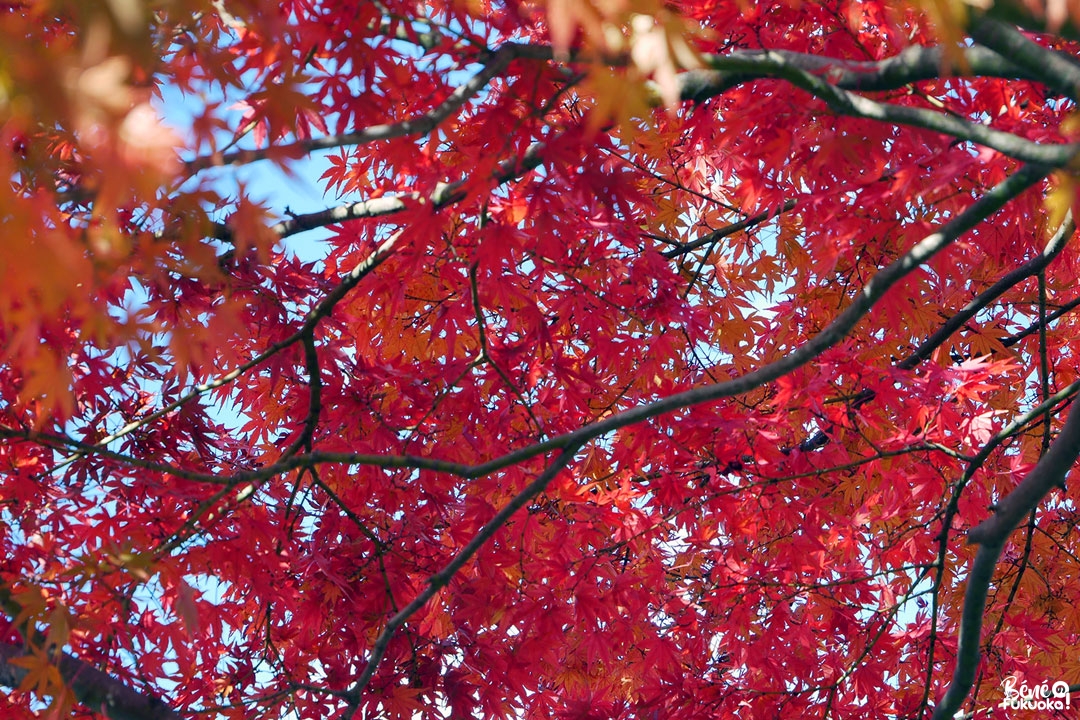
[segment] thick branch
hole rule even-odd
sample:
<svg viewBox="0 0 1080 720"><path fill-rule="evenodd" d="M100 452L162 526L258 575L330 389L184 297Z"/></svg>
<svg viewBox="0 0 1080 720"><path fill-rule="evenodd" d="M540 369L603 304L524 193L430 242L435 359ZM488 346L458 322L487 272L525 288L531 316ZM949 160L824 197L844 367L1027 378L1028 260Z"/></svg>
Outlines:
<svg viewBox="0 0 1080 720"><path fill-rule="evenodd" d="M830 109L839 114L919 128L991 148L1006 155L1025 162L1060 167L1067 165L1080 151L1080 143L1041 144L958 117L920 108L878 102L843 89L818 76L805 71L790 61L787 55L774 51L766 51L753 56L741 55L712 56L709 63L717 70L783 79L824 101Z"/></svg>
<svg viewBox="0 0 1080 720"><path fill-rule="evenodd" d="M1051 88L1074 100L1080 99L1080 65L1061 54L1044 47L1027 38L1014 28L983 16L977 16L970 25L969 33L976 41L1009 58L1031 75Z"/></svg>
<svg viewBox="0 0 1080 720"><path fill-rule="evenodd" d="M980 545L968 577L963 606L956 665L949 688L941 703L935 710L932 720L949 720L959 709L974 683L979 660L979 648L983 616L987 597L994 570L1007 539L1023 519L1033 510L1052 489L1061 485L1080 454L1080 405L1074 405L1060 434L1036 466L995 508L995 514L968 532L968 542Z"/></svg>
<svg viewBox="0 0 1080 720"><path fill-rule="evenodd" d="M1040 461L1027 477L995 506L994 514L967 533L969 543L983 545L1003 545L1012 531L1028 513L1036 507L1050 490L1062 485L1066 474L1080 455L1080 413L1076 409L1077 405L1070 411L1069 416L1060 434Z"/></svg>
<svg viewBox="0 0 1080 720"><path fill-rule="evenodd" d="M180 720L180 716L155 697L142 694L107 673L101 671L65 652L59 659L59 668L61 676L73 692L77 702L93 711L102 713L112 720ZM19 646L0 641L0 685L17 688L28 673L26 668L13 664L12 660L28 657Z"/></svg>
<svg viewBox="0 0 1080 720"><path fill-rule="evenodd" d="M988 48L978 46L962 48L946 55L941 47L910 46L894 56L878 61L854 61L780 50L765 51L761 50L736 51L722 56L712 56L711 60L718 64L726 59L736 60L761 58L770 53L782 57L788 66L823 77L837 87L845 90L869 92L895 90L916 82L938 78L946 74L951 77L992 77L1014 79L1035 79L1028 71ZM773 76L771 72L746 69L735 71L718 67L713 70L689 71L680 77L683 99L701 102L742 83ZM955 59L951 68L945 64Z"/></svg>
<svg viewBox="0 0 1080 720"><path fill-rule="evenodd" d="M308 376L309 400L308 407L302 431L282 454L283 457L291 457L304 448L311 449L312 443L322 410L322 388L321 371L314 332L315 328L313 323L304 334L301 341L303 347L305 360L305 368Z"/></svg>

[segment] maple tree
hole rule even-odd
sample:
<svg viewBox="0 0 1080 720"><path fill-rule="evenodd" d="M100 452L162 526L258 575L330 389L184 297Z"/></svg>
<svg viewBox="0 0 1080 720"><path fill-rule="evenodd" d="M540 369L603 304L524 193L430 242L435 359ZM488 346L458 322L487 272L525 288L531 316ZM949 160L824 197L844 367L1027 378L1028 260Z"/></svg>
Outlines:
<svg viewBox="0 0 1080 720"><path fill-rule="evenodd" d="M1007 687L1080 683L1080 543L1069 471L1080 452L1076 242L1080 16L1071 3L697 0L270 2L264 0L57 2L0 3L0 212L6 232L0 247L0 542L0 680L3 717L218 718L711 717L997 717ZM317 160L331 205L304 213L255 201L240 171ZM193 121L171 129L158 112L181 95Z"/></svg>

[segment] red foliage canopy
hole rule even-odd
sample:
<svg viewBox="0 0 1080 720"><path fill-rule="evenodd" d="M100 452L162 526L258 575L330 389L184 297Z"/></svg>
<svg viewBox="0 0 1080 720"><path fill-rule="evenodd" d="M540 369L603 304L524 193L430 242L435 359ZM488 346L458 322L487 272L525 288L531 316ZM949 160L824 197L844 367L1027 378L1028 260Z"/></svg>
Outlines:
<svg viewBox="0 0 1080 720"><path fill-rule="evenodd" d="M847 0L740 2L733 0L213 1L77 3L0 3L0 348L0 601L0 713L5 717L220 718L951 718L957 710L982 714L1021 687L1045 684L1051 709L1080 677L1080 514L1066 476L1080 449L1080 413L1068 413L1080 387L1075 205L1080 164L1080 73L1071 3ZM332 204L303 213L257 201L241 178L304 158L317 164Z"/></svg>

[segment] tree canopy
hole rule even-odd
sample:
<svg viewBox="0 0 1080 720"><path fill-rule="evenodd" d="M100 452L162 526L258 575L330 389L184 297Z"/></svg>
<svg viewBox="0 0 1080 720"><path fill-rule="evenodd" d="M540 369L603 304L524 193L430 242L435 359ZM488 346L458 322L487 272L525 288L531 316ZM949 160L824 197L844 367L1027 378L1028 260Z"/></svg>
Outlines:
<svg viewBox="0 0 1080 720"><path fill-rule="evenodd" d="M473 718L984 718L1025 688L1052 713L1080 687L1080 515L1068 474L1080 451L1080 285L1074 214L1080 181L1080 15L1073 2L924 0L432 0L114 0L107 3L31 0L0 3L0 371L0 714L7 718L226 719ZM260 176L318 167L325 206L260 201Z"/></svg>

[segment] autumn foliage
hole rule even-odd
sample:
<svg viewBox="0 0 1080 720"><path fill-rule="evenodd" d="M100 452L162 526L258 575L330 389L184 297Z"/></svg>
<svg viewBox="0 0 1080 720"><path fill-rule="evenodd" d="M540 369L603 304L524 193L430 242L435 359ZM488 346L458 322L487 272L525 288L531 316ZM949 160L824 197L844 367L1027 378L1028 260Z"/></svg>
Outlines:
<svg viewBox="0 0 1080 720"><path fill-rule="evenodd" d="M553 0L25 1L0 4L0 573L0 717L305 719L358 718L873 718L1032 717L1032 710L1000 708L1016 687L1072 685L1071 716L1080 700L1080 514L1068 473L1080 452L1080 260L1073 215L1080 183L1080 18L1071 2L926 0ZM326 203L261 201L271 167L318 178Z"/></svg>

